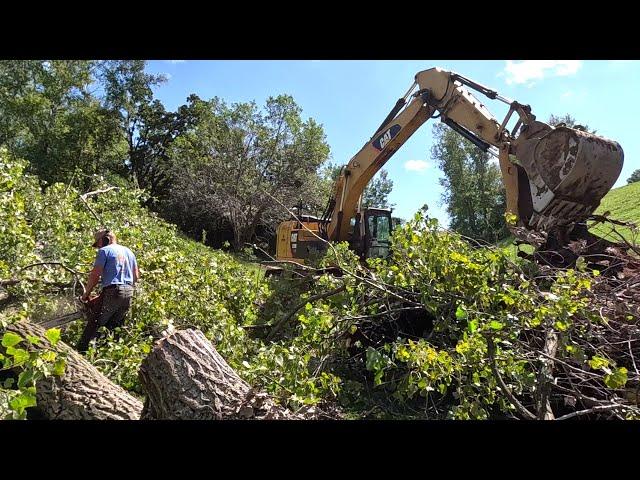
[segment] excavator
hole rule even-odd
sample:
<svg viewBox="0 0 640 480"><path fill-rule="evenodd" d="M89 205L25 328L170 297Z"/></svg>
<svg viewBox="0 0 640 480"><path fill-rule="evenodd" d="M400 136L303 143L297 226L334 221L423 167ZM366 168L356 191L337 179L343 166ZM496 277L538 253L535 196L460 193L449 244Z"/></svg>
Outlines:
<svg viewBox="0 0 640 480"><path fill-rule="evenodd" d="M411 87L396 104L366 144L342 168L323 216L300 215L279 225L276 234L276 259L301 264L326 250L326 240L337 242L346 241L361 258L385 257L389 254L392 225L391 212L387 209L362 208L361 197L367 184L395 153L427 120L437 118L481 149L498 158L506 195L506 209L512 220L510 228L517 238L545 249L558 249L586 232L586 220L598 206L602 198L613 186L621 172L624 155L619 143L581 130L562 125L554 127L537 120L530 107L500 95L495 91L459 74L435 67L418 72ZM510 106L507 113L500 123L469 89ZM512 117L515 123L511 129L509 123Z"/></svg>

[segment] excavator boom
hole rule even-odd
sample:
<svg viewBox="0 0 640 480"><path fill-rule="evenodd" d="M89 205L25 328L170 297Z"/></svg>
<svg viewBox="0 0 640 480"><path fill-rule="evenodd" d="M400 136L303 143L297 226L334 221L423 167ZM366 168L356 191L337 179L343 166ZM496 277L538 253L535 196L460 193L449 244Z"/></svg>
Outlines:
<svg viewBox="0 0 640 480"><path fill-rule="evenodd" d="M375 134L347 164L336 184L333 209L325 219L330 220L327 231L328 239L345 241L351 220L355 215L359 198L367 184L375 174L422 124L436 114L443 122L482 149L499 155L507 195L508 211L518 217L520 226L536 231L563 228L584 220L597 208L601 199L611 188L619 176L623 162L623 151L618 143L586 132L562 126L556 128L536 120L529 107L501 96L495 91L453 72L432 68L418 73L411 89L397 104ZM492 99L498 100L510 105L509 113L500 123L483 104L468 90L467 86ZM509 132L506 127L514 112L519 117L513 130Z"/></svg>
<svg viewBox="0 0 640 480"><path fill-rule="evenodd" d="M331 241L349 241L362 247L361 252L368 251L361 244L372 245L368 230L386 232L387 228L360 210L361 195L370 180L421 125L431 118L437 118L483 150L498 156L507 198L507 212L516 216L517 222L512 231L517 234L523 230L565 238L576 223L584 221L598 206L602 198L611 188L621 172L623 161L623 150L617 142L566 126L553 127L537 120L530 107L499 95L496 91L456 73L435 68L417 72L413 85L397 103L373 135L342 169L334 187L333 195L322 217L313 223L317 234ZM277 258L295 259L300 258L297 240L304 228L291 221L279 226ZM489 98L509 104L509 111L501 123L468 89L472 89ZM514 113L517 118L512 129L507 128Z"/></svg>

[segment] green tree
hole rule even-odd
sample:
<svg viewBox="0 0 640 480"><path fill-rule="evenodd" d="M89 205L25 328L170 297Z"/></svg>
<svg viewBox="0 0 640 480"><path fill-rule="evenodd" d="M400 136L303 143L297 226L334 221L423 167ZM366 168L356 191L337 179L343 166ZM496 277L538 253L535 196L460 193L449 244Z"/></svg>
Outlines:
<svg viewBox="0 0 640 480"><path fill-rule="evenodd" d="M509 235L503 215L506 207L506 202L499 167L491 161L490 156L443 124L433 126L435 142L431 153L444 174L439 183L445 188L443 199L447 206L447 211L450 217L452 229L466 236L490 242L496 242Z"/></svg>
<svg viewBox="0 0 640 480"><path fill-rule="evenodd" d="M388 178L388 173L385 169L381 169L378 173L369 183L363 192L362 201L362 205L366 208L370 207L379 208L391 208L395 205L389 203L389 199L388 198L393 188L393 181Z"/></svg>
<svg viewBox="0 0 640 480"><path fill-rule="evenodd" d="M582 125L576 123L576 119L568 113L562 116L558 116L551 114L547 123L552 126L564 125L568 127L577 129L581 130L595 134L598 131L594 130L591 130L588 125Z"/></svg>
<svg viewBox="0 0 640 480"><path fill-rule="evenodd" d="M169 143L176 135L176 114L167 113L161 103L153 100L153 87L166 82L166 76L145 73L146 60L103 61L100 65L100 77L105 90L104 105L117 118L127 144L126 157L122 162L132 180L142 188L150 187L157 189L160 179L157 170L158 159L166 157L165 152Z"/></svg>
<svg viewBox="0 0 640 480"><path fill-rule="evenodd" d="M289 207L304 202L308 207L319 208L324 205L324 198L318 198L319 168L328 157L329 149L322 126L311 119L302 121L300 108L288 94L268 98L263 111L253 102L228 105L217 97L209 101L192 98L189 107L196 121L188 131L176 139L169 151L174 183L163 210L194 233L200 234L204 225L215 220L219 225L226 224L232 229L235 249L241 249L245 242L252 241L259 225L274 227L288 215L274 199Z"/></svg>
<svg viewBox="0 0 640 480"><path fill-rule="evenodd" d="M636 169L631 175L628 179L627 182L629 184L640 181L640 169Z"/></svg>
<svg viewBox="0 0 640 480"><path fill-rule="evenodd" d="M80 170L84 174L78 181L91 182L86 175L108 172L116 162L119 137L118 126L109 112L102 108L99 102L92 94L91 90L95 85L95 70L98 62L72 60L30 61L0 61L0 140L8 147L10 152L29 161L30 169L48 181L68 181Z"/></svg>

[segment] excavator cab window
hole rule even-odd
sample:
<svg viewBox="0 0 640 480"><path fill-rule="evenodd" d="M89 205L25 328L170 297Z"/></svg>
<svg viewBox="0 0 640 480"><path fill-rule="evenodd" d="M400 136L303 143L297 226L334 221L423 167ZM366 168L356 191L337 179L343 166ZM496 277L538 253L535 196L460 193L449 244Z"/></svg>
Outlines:
<svg viewBox="0 0 640 480"><path fill-rule="evenodd" d="M365 257L370 258L375 258L377 257L384 258L389 255L390 247L390 238L392 230L391 213L389 210L379 210L368 210L365 215L366 216L365 247Z"/></svg>

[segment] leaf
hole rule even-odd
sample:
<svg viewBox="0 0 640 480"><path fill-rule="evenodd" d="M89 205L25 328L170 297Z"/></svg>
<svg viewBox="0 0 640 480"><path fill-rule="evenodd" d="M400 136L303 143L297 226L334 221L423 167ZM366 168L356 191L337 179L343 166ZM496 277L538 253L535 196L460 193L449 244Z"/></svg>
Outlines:
<svg viewBox="0 0 640 480"><path fill-rule="evenodd" d="M457 319L459 320L466 319L468 316L467 311L460 305L459 304L455 313Z"/></svg>
<svg viewBox="0 0 640 480"><path fill-rule="evenodd" d="M3 387L8 389L12 387L15 381L15 379L11 377L9 378L7 378L3 383Z"/></svg>
<svg viewBox="0 0 640 480"><path fill-rule="evenodd" d="M470 333L474 333L477 329L478 322L477 320L473 320L468 322L468 326Z"/></svg>
<svg viewBox="0 0 640 480"><path fill-rule="evenodd" d="M64 373L66 365L66 364L65 360L60 358L55 362L53 371L54 375L59 376L61 377Z"/></svg>
<svg viewBox="0 0 640 480"><path fill-rule="evenodd" d="M28 340L30 344L37 345L41 341L39 337L30 335L27 335L27 340Z"/></svg>
<svg viewBox="0 0 640 480"><path fill-rule="evenodd" d="M34 395L29 392L21 392L21 394L13 398L9 403L10 407L17 412L21 414L26 408L36 406L37 403L35 395Z"/></svg>
<svg viewBox="0 0 640 480"><path fill-rule="evenodd" d="M375 349L371 347L368 347L366 353L366 366L367 370L371 371L375 370L375 368L378 364L382 357L380 353Z"/></svg>
<svg viewBox="0 0 640 480"><path fill-rule="evenodd" d="M374 385L377 386L381 384L382 383L382 379L384 372L385 371L381 369L376 372L374 379Z"/></svg>
<svg viewBox="0 0 640 480"><path fill-rule="evenodd" d="M396 358L402 361L406 361L410 358L410 354L406 347L403 346L405 345L400 345L402 346L399 346L396 352Z"/></svg>
<svg viewBox="0 0 640 480"><path fill-rule="evenodd" d="M23 349L15 349L13 354L14 360L16 364L24 362L28 360L30 355L28 354L30 353Z"/></svg>
<svg viewBox="0 0 640 480"><path fill-rule="evenodd" d="M41 354L40 358L45 361L48 362L54 362L57 356L56 352L49 350Z"/></svg>
<svg viewBox="0 0 640 480"><path fill-rule="evenodd" d="M52 328L48 330L45 333L46 338L50 341L53 346L55 346L59 340L61 335L61 333L60 329L56 328Z"/></svg>
<svg viewBox="0 0 640 480"><path fill-rule="evenodd" d="M23 340L20 336L12 332L7 332L3 335L2 342L2 346L7 347L13 347L13 346L18 344L19 343Z"/></svg>
<svg viewBox="0 0 640 480"><path fill-rule="evenodd" d="M29 385L32 381L34 376L34 372L31 370L26 370L20 373L18 380L18 387L22 389L23 388Z"/></svg>
<svg viewBox="0 0 640 480"><path fill-rule="evenodd" d="M620 367L610 374L604 375L604 381L605 385L610 388L615 389L623 388L626 384L628 379L627 374L627 369L624 367Z"/></svg>
<svg viewBox="0 0 640 480"><path fill-rule="evenodd" d="M506 212L505 214L504 212L504 217L507 224L507 225L514 226L516 225L518 220L518 216L512 213L508 212Z"/></svg>
<svg viewBox="0 0 640 480"><path fill-rule="evenodd" d="M591 360L587 361L592 369L596 370L601 368L605 368L609 366L609 361L606 359L602 357L597 356L593 356Z"/></svg>
<svg viewBox="0 0 640 480"><path fill-rule="evenodd" d="M494 330L501 330L504 326L504 324L495 320L494 320L489 323L489 327Z"/></svg>

